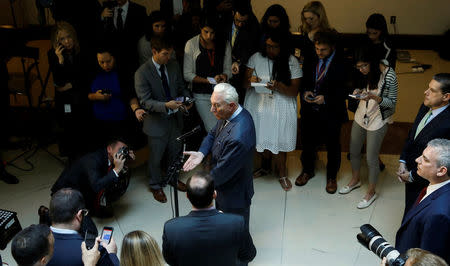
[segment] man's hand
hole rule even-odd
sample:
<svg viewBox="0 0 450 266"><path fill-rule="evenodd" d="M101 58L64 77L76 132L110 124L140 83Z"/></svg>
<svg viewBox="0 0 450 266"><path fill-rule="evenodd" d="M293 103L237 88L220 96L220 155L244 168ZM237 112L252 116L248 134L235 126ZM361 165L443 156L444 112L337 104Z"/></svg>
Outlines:
<svg viewBox="0 0 450 266"><path fill-rule="evenodd" d="M304 94L304 100L308 103L314 103L314 100L309 100L309 97L314 97L314 93L311 91L306 91Z"/></svg>
<svg viewBox="0 0 450 266"><path fill-rule="evenodd" d="M112 95L110 94L104 94L102 90L97 90L95 93L95 94L94 98L99 101L109 101L111 99Z"/></svg>
<svg viewBox="0 0 450 266"><path fill-rule="evenodd" d="M261 79L256 76L251 76L250 81L252 83L257 83L261 81Z"/></svg>
<svg viewBox="0 0 450 266"><path fill-rule="evenodd" d="M113 9L107 8L105 8L102 12L101 14L102 18L112 17L113 15Z"/></svg>
<svg viewBox="0 0 450 266"><path fill-rule="evenodd" d="M317 104L320 105L324 104L325 100L324 101L324 96L322 95L317 95L313 101L312 102Z"/></svg>
<svg viewBox="0 0 450 266"><path fill-rule="evenodd" d="M138 121L142 122L143 121L146 114L147 114L145 110L144 109L140 109L140 108L134 112L136 117Z"/></svg>
<svg viewBox="0 0 450 266"><path fill-rule="evenodd" d="M119 174L122 169L123 169L126 158L125 159L123 154L114 153L114 169L117 174Z"/></svg>
<svg viewBox="0 0 450 266"><path fill-rule="evenodd" d="M183 171L187 172L193 169L201 163L204 157L204 154L200 152L197 152L189 151L182 154L186 155L190 155L190 156L183 166Z"/></svg>
<svg viewBox="0 0 450 266"><path fill-rule="evenodd" d="M129 150L129 155L132 160L135 160L136 157L133 150Z"/></svg>
<svg viewBox="0 0 450 266"><path fill-rule="evenodd" d="M233 62L232 64L231 71L232 69L232 74L235 75L239 74L239 63L237 62Z"/></svg>
<svg viewBox="0 0 450 266"><path fill-rule="evenodd" d="M400 182L405 183L405 182L409 183L409 175L410 175L409 171L406 166L405 163L401 162L400 161L399 167L396 173L398 178Z"/></svg>
<svg viewBox="0 0 450 266"><path fill-rule="evenodd" d="M171 100L171 101L165 103L166 108L168 108L173 110L177 110L182 104L182 102L180 101Z"/></svg>
<svg viewBox="0 0 450 266"><path fill-rule="evenodd" d="M95 241L94 247L89 250L86 247L86 243L83 241L81 245L82 257L83 264L86 266L95 266L100 258L100 251L98 250L99 242L101 241L100 238L101 237L97 237Z"/></svg>
<svg viewBox="0 0 450 266"><path fill-rule="evenodd" d="M115 242L114 237L111 237L110 243L108 244L107 244L103 242L101 242L101 245L106 249L109 254L116 254L117 252L117 246Z"/></svg>

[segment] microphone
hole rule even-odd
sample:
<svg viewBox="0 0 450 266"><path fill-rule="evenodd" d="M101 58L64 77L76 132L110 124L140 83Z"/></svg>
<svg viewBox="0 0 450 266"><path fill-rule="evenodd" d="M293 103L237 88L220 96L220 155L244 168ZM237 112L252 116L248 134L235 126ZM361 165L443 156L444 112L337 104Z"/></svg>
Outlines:
<svg viewBox="0 0 450 266"><path fill-rule="evenodd" d="M202 127L198 126L196 127L190 131L176 138L177 141L181 141L194 134L200 131Z"/></svg>

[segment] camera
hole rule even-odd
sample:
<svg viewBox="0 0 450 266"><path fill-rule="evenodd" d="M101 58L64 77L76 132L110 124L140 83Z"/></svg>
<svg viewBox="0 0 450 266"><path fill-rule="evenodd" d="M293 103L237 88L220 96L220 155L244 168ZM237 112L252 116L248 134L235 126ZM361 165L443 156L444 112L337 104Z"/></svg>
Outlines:
<svg viewBox="0 0 450 266"><path fill-rule="evenodd" d="M405 265L407 259L406 255L402 254L393 247L390 243L385 240L382 236L374 227L369 224L365 224L360 227L361 233L357 234L357 239L361 245L362 245L376 254L380 259L386 257L388 265L393 266L401 266Z"/></svg>
<svg viewBox="0 0 450 266"><path fill-rule="evenodd" d="M129 148L126 146L124 146L120 148L117 153L118 156L123 155L123 158L127 159L125 160L130 160L131 158L129 154Z"/></svg>
<svg viewBox="0 0 450 266"><path fill-rule="evenodd" d="M117 0L107 0L109 1L104 1L103 4L104 8L107 8L112 9L117 6L118 6L118 4Z"/></svg>

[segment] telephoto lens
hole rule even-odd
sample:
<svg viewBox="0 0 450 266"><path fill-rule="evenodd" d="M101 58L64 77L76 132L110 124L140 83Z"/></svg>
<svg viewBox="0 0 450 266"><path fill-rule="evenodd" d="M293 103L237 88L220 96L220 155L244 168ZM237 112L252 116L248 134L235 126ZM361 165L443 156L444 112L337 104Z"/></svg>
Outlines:
<svg viewBox="0 0 450 266"><path fill-rule="evenodd" d="M407 259L407 255L401 255L400 252L395 249L390 243L385 240L382 236L374 227L369 224L365 224L360 227L361 233L357 235L357 239L360 243L362 245L373 252L381 259L385 257L387 258L388 265L393 266L400 266L404 265Z"/></svg>

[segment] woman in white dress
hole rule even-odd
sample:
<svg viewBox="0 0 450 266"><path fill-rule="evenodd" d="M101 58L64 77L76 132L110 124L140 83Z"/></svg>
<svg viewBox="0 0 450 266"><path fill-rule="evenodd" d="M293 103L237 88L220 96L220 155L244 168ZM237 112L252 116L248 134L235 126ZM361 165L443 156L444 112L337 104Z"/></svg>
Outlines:
<svg viewBox="0 0 450 266"><path fill-rule="evenodd" d="M272 156L274 160L276 169L275 174L279 179L280 184L285 191L291 190L292 186L291 181L287 178L286 159L286 153L294 150L296 145L297 125L297 103L296 98L302 74L298 60L294 56L289 53L288 37L277 31L267 33L262 50L254 54L249 60L247 64L246 78L248 90L245 99L244 106L251 114L254 121L256 132L256 146L257 152L262 154L262 167L253 173L255 178L266 175L270 172Z"/></svg>

